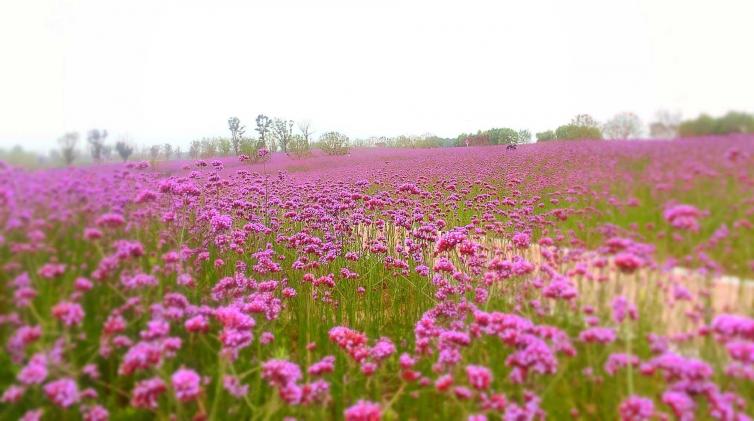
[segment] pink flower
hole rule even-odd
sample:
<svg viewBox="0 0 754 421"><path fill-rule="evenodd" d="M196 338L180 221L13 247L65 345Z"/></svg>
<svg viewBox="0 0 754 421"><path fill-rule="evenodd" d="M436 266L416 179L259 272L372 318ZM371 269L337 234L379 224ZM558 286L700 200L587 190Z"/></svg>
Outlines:
<svg viewBox="0 0 754 421"><path fill-rule="evenodd" d="M166 391L166 386L162 379L158 377L147 379L137 383L132 392L131 403L135 408L152 409L158 409L157 397Z"/></svg>
<svg viewBox="0 0 754 421"><path fill-rule="evenodd" d="M15 403L19 401L23 396L26 390L24 387L16 385L11 385L5 390L0 398L0 402L7 403Z"/></svg>
<svg viewBox="0 0 754 421"><path fill-rule="evenodd" d="M47 357L43 354L39 353L34 355L26 366L20 370L17 376L18 381L25 385L40 384L46 379L48 374L47 367Z"/></svg>
<svg viewBox="0 0 754 421"><path fill-rule="evenodd" d="M186 402L195 399L201 392L200 384L201 380L199 375L194 370L182 368L174 373L171 377L172 385L176 396L179 401Z"/></svg>
<svg viewBox="0 0 754 421"><path fill-rule="evenodd" d="M25 412L24 415L18 420L21 421L39 421L42 419L43 411L42 409L35 409Z"/></svg>
<svg viewBox="0 0 754 421"><path fill-rule="evenodd" d="M514 245L518 248L523 249L528 248L530 244L530 238L529 234L522 232L520 232L515 234L512 238L512 241Z"/></svg>
<svg viewBox="0 0 754 421"><path fill-rule="evenodd" d="M325 357L321 360L311 365L307 370L309 374L315 376L333 372L334 371L335 357L330 355Z"/></svg>
<svg viewBox="0 0 754 421"><path fill-rule="evenodd" d="M36 273L41 277L47 279L51 279L59 277L64 274L67 265L55 263L47 263L42 266Z"/></svg>
<svg viewBox="0 0 754 421"><path fill-rule="evenodd" d="M645 264L644 260L638 256L632 253L628 252L623 252L616 255L614 259L615 265L623 272L628 273L632 273L634 272Z"/></svg>
<svg viewBox="0 0 754 421"><path fill-rule="evenodd" d="M301 370L297 364L284 360L273 360L275 359L264 362L262 366L262 376L271 386L281 387L291 383L296 383L301 377Z"/></svg>
<svg viewBox="0 0 754 421"><path fill-rule="evenodd" d="M597 343L606 344L612 342L617 338L615 332L612 328L598 327L592 327L582 331L579 335L579 339L584 342L591 343Z"/></svg>
<svg viewBox="0 0 754 421"><path fill-rule="evenodd" d="M620 417L622 421L642 421L651 419L654 414L654 405L653 400L638 396L631 396L620 404L619 411Z"/></svg>
<svg viewBox="0 0 754 421"><path fill-rule="evenodd" d="M359 400L357 403L345 410L344 415L346 421L377 421L381 419L381 409L379 405L373 402L363 400Z"/></svg>
<svg viewBox="0 0 754 421"><path fill-rule="evenodd" d="M228 393L235 397L239 398L245 396L248 392L249 386L241 384L237 377L228 375L223 376L223 386Z"/></svg>
<svg viewBox="0 0 754 421"><path fill-rule="evenodd" d="M99 405L88 406L82 407L82 413L84 421L107 421L109 418L109 412L103 407Z"/></svg>
<svg viewBox="0 0 754 421"><path fill-rule="evenodd" d="M78 402L80 398L78 388L76 382L70 378L63 378L46 384L43 389L46 396L56 405L63 408L67 408Z"/></svg>
<svg viewBox="0 0 754 421"><path fill-rule="evenodd" d="M80 325L84 317L84 312L81 306L77 303L74 303L63 301L54 306L52 309L53 316L68 326Z"/></svg>
<svg viewBox="0 0 754 421"><path fill-rule="evenodd" d="M700 228L698 220L703 216L701 211L700 211L694 206L683 204L682 204L669 207L664 211L663 216L674 228L696 232Z"/></svg>
<svg viewBox="0 0 754 421"><path fill-rule="evenodd" d="M472 365L468 365L466 368L466 372L468 377L469 383L476 389L482 391L488 389L492 380L492 375L491 371L487 368L482 366Z"/></svg>
<svg viewBox="0 0 754 421"><path fill-rule="evenodd" d="M636 306L628 301L625 296L619 296L614 298L612 302L613 314L613 319L616 323L620 323L628 316L632 320L636 320L638 317L638 312Z"/></svg>

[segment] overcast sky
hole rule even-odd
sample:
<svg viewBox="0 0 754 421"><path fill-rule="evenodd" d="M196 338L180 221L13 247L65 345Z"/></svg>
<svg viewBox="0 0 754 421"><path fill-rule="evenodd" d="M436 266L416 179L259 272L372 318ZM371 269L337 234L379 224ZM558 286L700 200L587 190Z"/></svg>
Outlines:
<svg viewBox="0 0 754 421"><path fill-rule="evenodd" d="M620 111L634 111L647 122L660 107L681 112L688 118L703 112L719 115L730 109L754 111L753 0L519 1L368 1L303 1L1 0L0 5L0 147L18 144L40 151L55 145L55 139L66 131L106 127L114 139L126 133L139 145L169 142L182 145L202 136L227 135L227 117L238 116L250 129L257 114L311 120L316 131L339 130L352 137L430 133L451 137L461 132L500 126L542 131L566 122L576 113L589 113L601 121Z"/></svg>

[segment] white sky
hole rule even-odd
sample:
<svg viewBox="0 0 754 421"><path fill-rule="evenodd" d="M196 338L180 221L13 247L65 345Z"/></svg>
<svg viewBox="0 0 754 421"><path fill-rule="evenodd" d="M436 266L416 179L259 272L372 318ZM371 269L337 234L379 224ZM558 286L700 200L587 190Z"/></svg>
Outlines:
<svg viewBox="0 0 754 421"><path fill-rule="evenodd" d="M353 137L430 133L451 137L465 131L505 126L540 131L567 122L573 114L587 112L601 121L620 111L634 111L646 121L661 107L694 117L701 112L720 114L730 109L754 111L753 0L511 1L301 1L25 0L0 0L0 148L18 144L40 151L55 145L55 139L66 131L108 128L112 139L127 132L137 144L172 143L186 146L192 138L227 134L227 117L237 115L251 134L256 114L311 120L316 131L339 130Z"/></svg>

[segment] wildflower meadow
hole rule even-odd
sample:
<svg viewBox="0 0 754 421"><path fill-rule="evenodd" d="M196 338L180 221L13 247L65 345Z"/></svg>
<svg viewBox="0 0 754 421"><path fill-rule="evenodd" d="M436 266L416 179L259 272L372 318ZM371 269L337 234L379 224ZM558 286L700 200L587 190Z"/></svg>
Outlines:
<svg viewBox="0 0 754 421"><path fill-rule="evenodd" d="M355 148L348 154L294 159L278 152L256 159L233 158L96 164L74 167L29 170L0 165L0 419L49 420L247 419L254 420L516 420L749 420L754 414L754 149L754 136L733 135L676 140L547 142L511 148L500 146L433 149Z"/></svg>

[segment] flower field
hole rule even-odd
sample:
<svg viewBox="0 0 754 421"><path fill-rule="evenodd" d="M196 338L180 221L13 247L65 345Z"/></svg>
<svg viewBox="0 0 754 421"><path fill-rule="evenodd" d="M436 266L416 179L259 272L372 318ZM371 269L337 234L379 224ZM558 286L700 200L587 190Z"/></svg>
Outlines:
<svg viewBox="0 0 754 421"><path fill-rule="evenodd" d="M235 159L117 164L32 171L0 166L0 381L0 419L53 420L211 419L387 420L692 419L747 420L754 414L754 287L747 279L754 279L754 137L731 136L671 141L597 141L540 143L506 151L505 146L428 149L362 149L345 156L315 156L299 161L278 153L265 163L252 164Z"/></svg>

